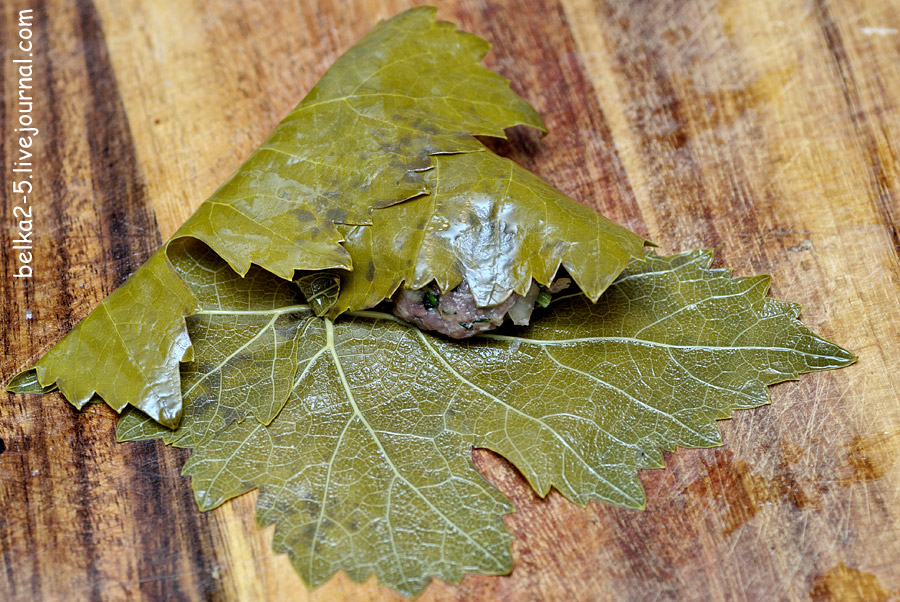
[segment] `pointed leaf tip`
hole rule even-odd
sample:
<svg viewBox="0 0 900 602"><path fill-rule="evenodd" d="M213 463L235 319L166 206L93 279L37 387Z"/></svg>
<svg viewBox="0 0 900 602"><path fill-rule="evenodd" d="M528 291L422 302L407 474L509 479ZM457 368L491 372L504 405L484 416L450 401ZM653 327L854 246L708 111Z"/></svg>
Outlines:
<svg viewBox="0 0 900 602"><path fill-rule="evenodd" d="M56 390L57 386L54 382L47 386L41 384L35 368L29 368L17 374L7 383L6 388L8 392L20 394L44 394Z"/></svg>

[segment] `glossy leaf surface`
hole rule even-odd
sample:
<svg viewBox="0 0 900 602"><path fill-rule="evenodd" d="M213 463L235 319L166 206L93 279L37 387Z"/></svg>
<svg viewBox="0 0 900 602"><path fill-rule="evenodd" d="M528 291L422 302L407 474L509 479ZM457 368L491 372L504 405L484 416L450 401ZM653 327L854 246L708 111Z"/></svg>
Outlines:
<svg viewBox="0 0 900 602"><path fill-rule="evenodd" d="M271 297L272 306L247 304L257 296L234 278L205 278L205 299L220 299L202 310L241 323L242 341L257 336L259 367L236 351L244 342L207 340L207 318L199 314L188 321L197 356L184 369L186 418L180 429L169 433L134 410L124 413L117 428L120 440L164 438L194 451L185 468L203 510L259 486L259 523L276 523L274 549L287 553L306 582L316 586L341 568L359 582L374 572L381 582L409 595L418 594L432 576L455 582L466 572L501 573L510 570L509 539L500 517L512 507L475 470L470 458L471 447L491 448L512 462L541 496L554 487L577 504L595 500L636 508L645 504L636 469L662 467L662 450L720 445L716 420L768 402L766 386L810 371L841 367L854 361L853 355L815 335L797 320L799 306L765 297L769 277L732 278L726 270L710 270L711 253L693 252L632 262L595 305L580 294L560 295L531 325L460 342L432 336L375 310L348 313L333 321L320 318L296 299ZM293 378L283 379L284 407L270 422L270 395L250 409L244 398L223 387L199 393L191 385L201 373L208 383L228 381L233 370L250 373L272 367L278 343L289 339L298 349ZM197 257L198 273L228 275L227 267L211 254ZM251 274L262 296L277 279L262 272ZM281 320L282 338L262 338Z"/></svg>
<svg viewBox="0 0 900 602"><path fill-rule="evenodd" d="M430 168L431 154L478 151L484 147L473 135L504 137L504 128L524 124L543 129L543 123L532 107L509 90L508 81L479 64L490 45L476 36L457 31L453 24L434 20L435 8L410 10L380 24L337 60L313 89L239 169L178 231L174 237L189 236L204 241L242 275L254 263L288 280L295 270L350 269L358 265L340 245L342 239L336 224L369 224L374 209L393 205L429 192L421 172Z"/></svg>
<svg viewBox="0 0 900 602"><path fill-rule="evenodd" d="M373 306L390 295L404 282L407 288L422 288L433 280L446 292L466 279L478 306L496 306L515 292L525 296L534 280L545 285L550 283L562 264L580 287L594 301L633 258L643 256L644 240L585 206L577 203L518 164L487 151L432 158L435 168L424 174L431 193L412 201L373 212L373 226L347 228L345 246L353 257L367 258L370 262L342 277L341 293L332 315Z"/></svg>

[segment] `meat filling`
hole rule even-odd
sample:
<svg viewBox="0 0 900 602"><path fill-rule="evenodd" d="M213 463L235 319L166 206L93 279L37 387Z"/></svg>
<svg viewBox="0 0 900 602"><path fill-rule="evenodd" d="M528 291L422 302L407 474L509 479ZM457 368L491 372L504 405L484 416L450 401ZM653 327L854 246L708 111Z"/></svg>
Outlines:
<svg viewBox="0 0 900 602"><path fill-rule="evenodd" d="M435 330L453 338L465 338L500 327L507 316L517 325L528 325L536 302L546 307L550 294L566 289L571 281L567 278L559 278L548 287L539 286L535 281L525 296L514 293L507 299L494 307L480 308L476 306L468 283L464 281L454 289L442 295L434 284L417 290L401 289L393 296L393 313L400 318L424 330Z"/></svg>

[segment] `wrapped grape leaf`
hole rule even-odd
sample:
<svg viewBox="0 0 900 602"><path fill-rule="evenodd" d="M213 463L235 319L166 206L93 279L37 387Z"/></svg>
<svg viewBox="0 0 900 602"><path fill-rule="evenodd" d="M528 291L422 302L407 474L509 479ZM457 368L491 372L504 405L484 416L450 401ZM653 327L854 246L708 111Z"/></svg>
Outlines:
<svg viewBox="0 0 900 602"><path fill-rule="evenodd" d="M521 124L544 129L540 116L510 89L507 80L478 64L490 46L483 40L434 19L435 8L418 8L381 23L337 61L310 92L226 183L204 202L170 241L41 359L7 387L17 393L57 388L78 409L96 394L117 411L130 404L169 428L177 426L182 416L178 366L193 354L184 319L202 306L174 267L196 240L202 241L242 277L254 264L283 279L312 287L308 274L328 270L347 290L336 300L337 288L311 301L318 312L332 315L376 305L405 281L417 286L433 280L448 287L468 278L478 306L490 306L530 287L532 279L545 284L563 264L585 292L595 299L632 258L642 255L644 240L582 206L505 159L494 156L474 136L504 137L504 129ZM489 243L481 252L474 245ZM405 216L416 221L398 223Z"/></svg>
<svg viewBox="0 0 900 602"><path fill-rule="evenodd" d="M844 366L855 360L850 353L818 337L798 321L799 305L766 298L769 277L732 278L727 270L711 270L708 250L633 261L596 303L580 292L557 295L532 326L483 335L463 343L428 334L385 313L369 310L349 312L334 321L317 317L307 303L275 277L255 267L242 280L216 255L197 245L182 274L203 307L187 320L196 358L182 366L185 417L179 429L169 431L136 410L125 410L118 424L118 440L162 439L194 450L183 472L191 478L199 508L207 510L258 486L258 524L276 523L274 548L288 555L306 582L315 587L340 569L359 582L374 573L382 583L408 595L417 595L433 577L456 583L464 573L505 573L511 569L510 538L501 519L513 506L476 471L469 455L473 446L495 450L514 464L542 497L553 487L580 505L593 499L639 509L645 504L636 469L663 467L662 450L721 445L715 421L768 402L766 386L807 372Z"/></svg>
<svg viewBox="0 0 900 602"><path fill-rule="evenodd" d="M194 450L183 472L191 477L198 505L203 511L259 487L258 523L275 525L274 545L313 587L341 569L358 582L372 574L401 593L417 595L433 577L456 582L467 572L496 574L511 570L510 539L501 519L513 506L473 468L471 448L489 448L509 459L542 497L553 487L578 504L597 500L638 509L645 503L636 470L662 466L662 450L721 444L715 421L768 402L766 385L855 361L850 353L812 333L797 320L800 306L767 298L768 277L734 278L726 270L710 270L711 253L700 250L664 258L645 254L646 241L576 202L511 161L494 155L475 136L502 136L505 128L521 124L543 129L541 119L500 77L478 64L489 45L434 18L434 9L421 7L382 23L337 61L316 86L223 186L219 188L154 256L32 368L16 376L7 388L27 394L59 390L78 408L97 394L122 414L116 431L119 441L153 439ZM427 333L385 311L382 303L409 290L450 292L462 283L479 309L541 293L544 299L529 326L507 327L462 342ZM572 287L560 295L557 285L572 278Z"/></svg>

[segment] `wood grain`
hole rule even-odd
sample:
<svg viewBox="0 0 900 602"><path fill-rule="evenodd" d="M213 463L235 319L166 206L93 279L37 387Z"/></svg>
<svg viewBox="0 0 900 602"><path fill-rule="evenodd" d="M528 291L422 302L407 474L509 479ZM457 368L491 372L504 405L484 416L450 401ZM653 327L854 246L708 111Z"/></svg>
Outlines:
<svg viewBox="0 0 900 602"><path fill-rule="evenodd" d="M421 600L884 600L900 598L900 240L900 162L900 14L892 0L750 2L537 0L532 2L460 0L439 3L439 15L495 43L486 63L507 77L548 121L548 137L521 130L494 146L572 195L660 244L665 253L699 246L717 249L717 263L740 274L773 273L773 296L803 303L805 323L860 355L856 366L773 387L771 405L722 423L725 447L668 454L667 469L642 473L649 508L642 513L593 504L580 509L555 493L537 499L514 469L492 453L476 451L476 464L517 506L506 522L514 536L515 570L504 577L466 577L459 586L433 582ZM129 275L257 145L342 52L379 20L411 5L407 2L139 2L131 0L13 1L2 6L3 101L0 105L0 159L3 165L2 222L3 380L35 360ZM373 581L355 585L341 574L310 593L284 558L270 553L271 530L255 529L253 493L200 515L179 469L187 454L155 443L115 445L113 412L98 404L79 414L57 396L5 396L0 412L0 553L0 600L392 600L400 598ZM7 246L16 229L9 184L15 148L17 10L35 9L35 120L39 129L35 178L35 278L12 279L16 258Z"/></svg>

